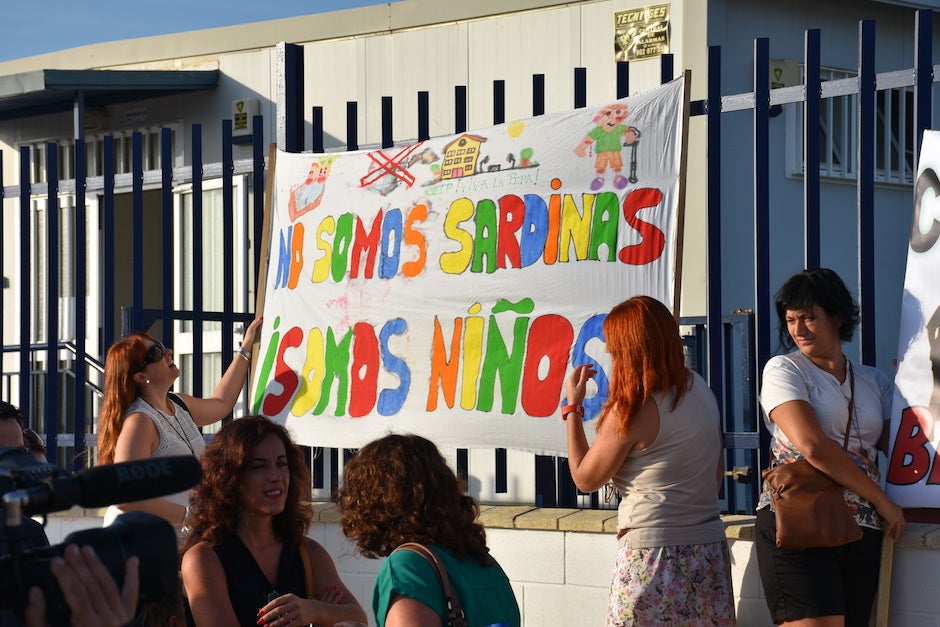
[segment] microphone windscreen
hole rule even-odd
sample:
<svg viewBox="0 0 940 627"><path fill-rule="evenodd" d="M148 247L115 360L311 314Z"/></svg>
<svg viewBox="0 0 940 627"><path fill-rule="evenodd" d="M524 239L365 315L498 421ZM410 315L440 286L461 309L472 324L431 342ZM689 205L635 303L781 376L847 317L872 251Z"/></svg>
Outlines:
<svg viewBox="0 0 940 627"><path fill-rule="evenodd" d="M189 455L161 457L102 465L78 472L75 476L80 486L80 499L78 505L85 507L99 507L160 497L190 489L198 483L202 475L201 465L196 457Z"/></svg>

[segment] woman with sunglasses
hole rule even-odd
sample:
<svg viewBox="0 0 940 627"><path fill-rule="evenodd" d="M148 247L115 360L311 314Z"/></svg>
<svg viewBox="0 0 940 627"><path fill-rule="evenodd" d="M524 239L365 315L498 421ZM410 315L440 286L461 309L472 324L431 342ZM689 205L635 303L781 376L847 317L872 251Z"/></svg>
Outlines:
<svg viewBox="0 0 940 627"><path fill-rule="evenodd" d="M98 423L98 464L180 455L200 456L206 445L198 428L217 422L231 413L242 389L249 371L252 345L256 338L262 319L258 317L247 328L241 345L210 398L196 398L185 394L175 395L169 391L180 374L173 351L146 333L134 333L115 342L108 350L105 363L103 401ZM140 510L162 517L178 528L183 524L190 495L186 492L109 507L104 522L109 525L123 511Z"/></svg>

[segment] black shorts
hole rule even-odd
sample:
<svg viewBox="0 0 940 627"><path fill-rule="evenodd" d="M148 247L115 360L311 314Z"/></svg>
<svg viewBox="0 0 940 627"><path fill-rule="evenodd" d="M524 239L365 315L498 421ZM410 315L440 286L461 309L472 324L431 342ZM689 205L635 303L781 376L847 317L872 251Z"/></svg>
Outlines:
<svg viewBox="0 0 940 627"><path fill-rule="evenodd" d="M863 539L841 547L799 550L778 549L775 545L776 526L774 514L768 507L757 511L755 530L756 550L761 579L770 614L776 624L804 618L835 615L845 616L845 627L868 627L878 584L882 535L881 531L863 527Z"/></svg>

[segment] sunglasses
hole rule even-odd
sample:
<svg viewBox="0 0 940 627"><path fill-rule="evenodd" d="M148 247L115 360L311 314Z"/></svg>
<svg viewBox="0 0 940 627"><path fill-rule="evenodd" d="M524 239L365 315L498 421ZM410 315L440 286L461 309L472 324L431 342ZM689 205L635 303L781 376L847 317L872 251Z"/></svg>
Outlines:
<svg viewBox="0 0 940 627"><path fill-rule="evenodd" d="M163 359L169 349L158 340L154 340L152 345L148 347L145 353L145 360L141 370L145 368L149 365L157 362Z"/></svg>

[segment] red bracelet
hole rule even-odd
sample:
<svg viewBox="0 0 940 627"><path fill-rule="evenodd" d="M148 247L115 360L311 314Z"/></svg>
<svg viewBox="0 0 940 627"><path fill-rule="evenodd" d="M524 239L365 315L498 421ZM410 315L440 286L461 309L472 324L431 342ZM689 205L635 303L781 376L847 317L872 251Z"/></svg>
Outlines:
<svg viewBox="0 0 940 627"><path fill-rule="evenodd" d="M574 404L572 405L564 405L561 410L562 414L562 419L566 421L568 413L577 413L583 417L584 413L584 409L582 405L578 404Z"/></svg>

